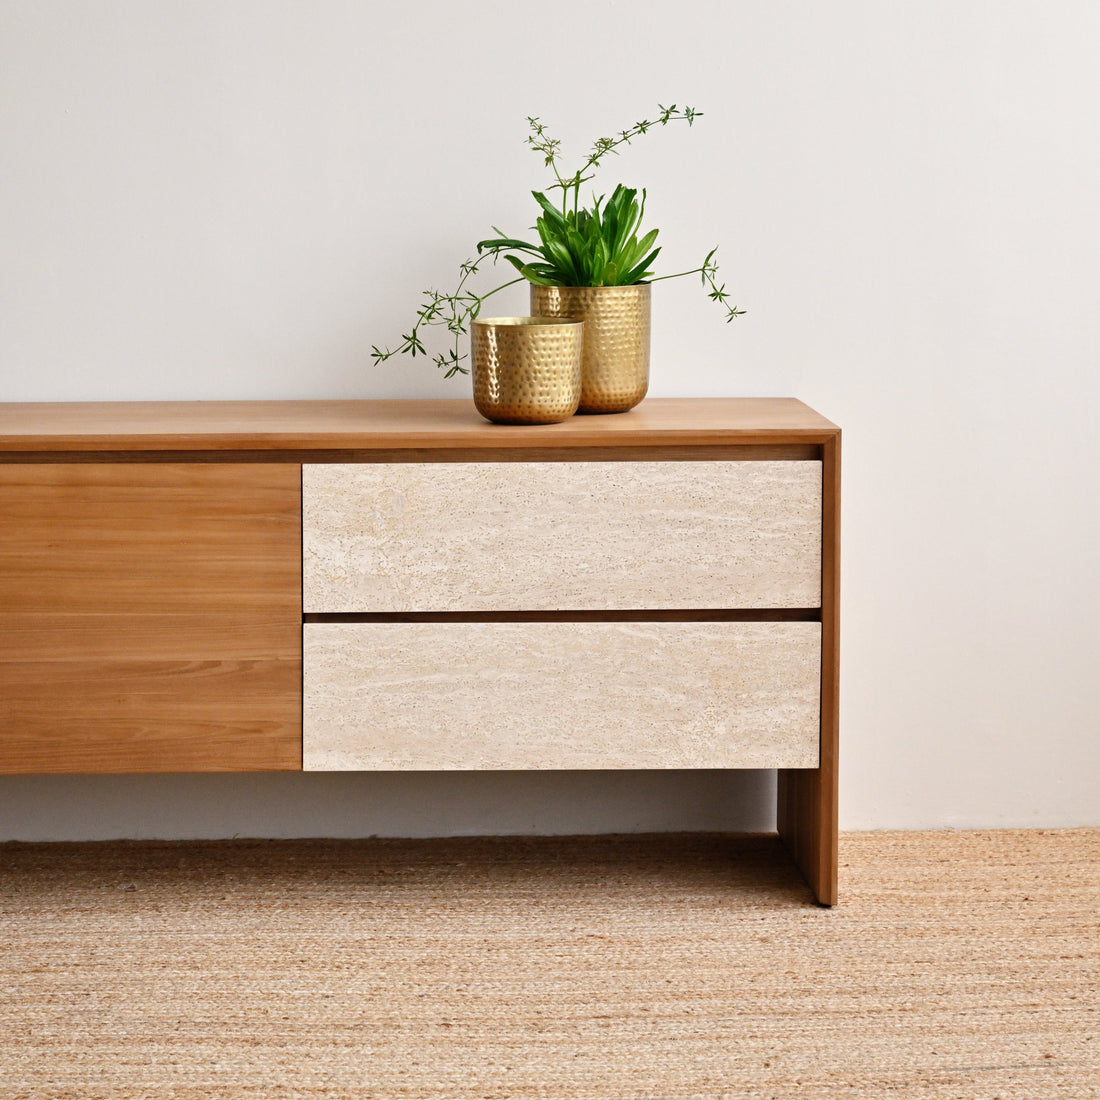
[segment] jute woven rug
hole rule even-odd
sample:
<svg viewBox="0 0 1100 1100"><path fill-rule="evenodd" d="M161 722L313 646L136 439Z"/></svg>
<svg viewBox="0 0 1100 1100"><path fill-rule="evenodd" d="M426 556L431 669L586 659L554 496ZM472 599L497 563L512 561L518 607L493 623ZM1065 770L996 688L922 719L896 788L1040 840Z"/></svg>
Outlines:
<svg viewBox="0 0 1100 1100"><path fill-rule="evenodd" d="M847 834L842 839L841 906L817 908L774 838L705 836L332 842L133 843L0 846L0 1097L11 1098L481 1098L761 1098L824 1097L1079 1100L1100 1096L1100 830Z"/></svg>

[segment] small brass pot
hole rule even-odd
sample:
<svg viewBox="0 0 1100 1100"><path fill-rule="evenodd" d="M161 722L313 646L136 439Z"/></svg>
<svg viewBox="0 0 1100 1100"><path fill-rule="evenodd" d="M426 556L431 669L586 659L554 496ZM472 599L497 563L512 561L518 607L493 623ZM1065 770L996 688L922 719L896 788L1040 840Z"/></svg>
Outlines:
<svg viewBox="0 0 1100 1100"><path fill-rule="evenodd" d="M530 317L475 319L471 325L471 349L474 401L478 412L488 420L504 424L543 424L561 422L577 412L581 392L583 323L569 318Z"/></svg>
<svg viewBox="0 0 1100 1100"><path fill-rule="evenodd" d="M612 413L630 410L643 399L648 389L650 352L650 284L643 283L626 286L594 287L540 286L532 284L529 290L532 314L548 317L571 317L584 321L584 347L581 396L578 411L582 413Z"/></svg>

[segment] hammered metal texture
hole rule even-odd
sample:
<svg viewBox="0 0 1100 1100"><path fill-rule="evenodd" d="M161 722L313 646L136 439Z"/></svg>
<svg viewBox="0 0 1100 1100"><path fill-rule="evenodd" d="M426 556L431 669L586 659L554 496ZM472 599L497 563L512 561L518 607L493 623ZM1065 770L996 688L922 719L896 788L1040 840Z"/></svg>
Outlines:
<svg viewBox="0 0 1100 1100"><path fill-rule="evenodd" d="M571 318L495 318L474 320L471 326L471 341L474 402L479 413L490 421L505 424L540 424L561 422L577 412L581 392L583 324Z"/></svg>
<svg viewBox="0 0 1100 1100"><path fill-rule="evenodd" d="M645 283L626 286L598 287L530 286L531 314L547 317L571 317L584 321L584 346L581 396L578 411L582 413L610 413L627 411L643 400L648 388L650 348L650 285Z"/></svg>

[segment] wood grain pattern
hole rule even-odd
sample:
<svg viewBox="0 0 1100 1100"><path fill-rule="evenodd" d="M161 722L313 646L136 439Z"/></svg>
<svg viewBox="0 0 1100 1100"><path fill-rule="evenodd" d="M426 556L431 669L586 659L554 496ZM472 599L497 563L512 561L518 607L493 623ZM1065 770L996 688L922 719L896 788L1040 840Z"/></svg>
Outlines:
<svg viewBox="0 0 1100 1100"><path fill-rule="evenodd" d="M840 432L824 448L823 460L822 591L821 736L820 765L816 769L779 771L778 824L780 833L821 904L836 905L838 898L839 655L840 545Z"/></svg>
<svg viewBox="0 0 1100 1100"><path fill-rule="evenodd" d="M820 624L813 622L755 623L733 622L543 622L535 623L403 623L305 624L304 767L308 770L436 770L810 767L819 761Z"/></svg>
<svg viewBox="0 0 1100 1100"><path fill-rule="evenodd" d="M5 628L0 634L0 772L76 772L270 770L300 767L300 470L292 465L68 465L0 466L0 607Z"/></svg>
<svg viewBox="0 0 1100 1100"><path fill-rule="evenodd" d="M579 416L555 425L516 427L490 424L479 417L470 399L317 401L73 403L0 403L0 452L93 452L190 451L211 452L336 450L365 452L392 449L492 451L497 449L752 444L820 444L835 434L836 426L794 398L650 398L628 413L603 416Z"/></svg>
<svg viewBox="0 0 1100 1100"><path fill-rule="evenodd" d="M309 612L404 612L509 610L817 607L820 601L821 467L819 462L712 462L390 464L303 466L304 611Z"/></svg>

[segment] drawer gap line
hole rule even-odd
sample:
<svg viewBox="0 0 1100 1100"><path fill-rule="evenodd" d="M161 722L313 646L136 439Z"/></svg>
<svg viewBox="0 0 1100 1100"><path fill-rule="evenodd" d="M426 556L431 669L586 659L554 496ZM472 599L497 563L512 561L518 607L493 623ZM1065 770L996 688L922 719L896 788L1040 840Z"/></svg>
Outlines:
<svg viewBox="0 0 1100 1100"><path fill-rule="evenodd" d="M304 613L304 624L329 623L359 623L534 622L786 622L796 621L821 622L821 608L701 609L685 609L597 610L568 610L456 612L408 612L366 613L356 612Z"/></svg>

